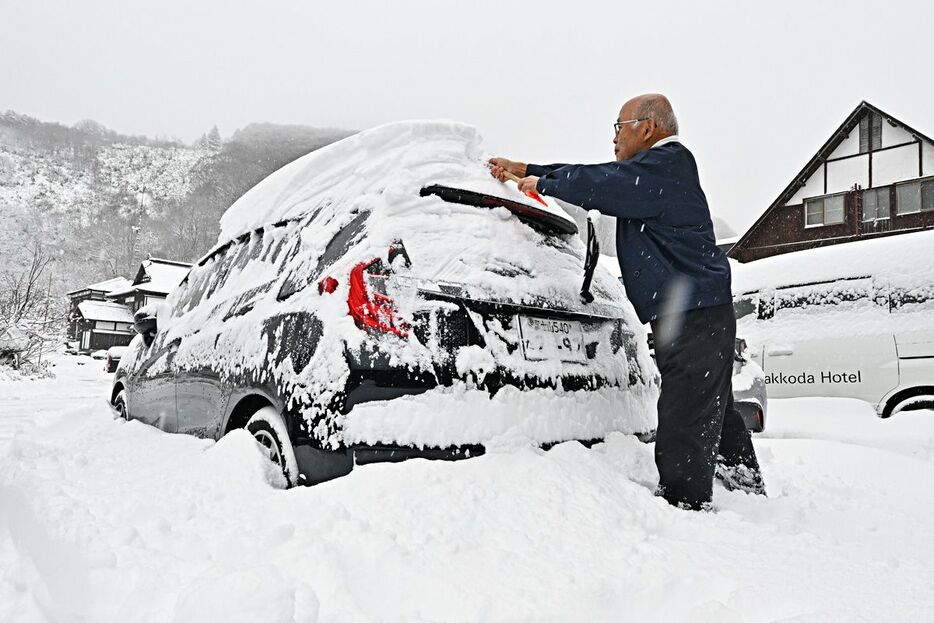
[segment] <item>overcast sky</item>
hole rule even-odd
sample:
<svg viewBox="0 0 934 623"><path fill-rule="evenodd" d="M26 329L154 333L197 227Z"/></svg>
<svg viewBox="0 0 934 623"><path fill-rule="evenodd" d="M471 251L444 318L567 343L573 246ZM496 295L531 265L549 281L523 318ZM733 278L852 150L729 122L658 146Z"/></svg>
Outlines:
<svg viewBox="0 0 934 623"><path fill-rule="evenodd" d="M447 2L179 1L135 2L126 0L28 1L0 0L0 107L68 125L89 117L120 132L177 137L190 142L216 123L225 137L249 122L264 121L359 129L399 119L448 118L478 125L491 152L520 160L594 162L612 159L612 123L626 98L649 90L668 94L680 119L682 140L695 154L712 211L740 232L761 214L852 109L864 98L926 134L933 134L930 25L934 22L934 3L864 2L554 2Z"/></svg>

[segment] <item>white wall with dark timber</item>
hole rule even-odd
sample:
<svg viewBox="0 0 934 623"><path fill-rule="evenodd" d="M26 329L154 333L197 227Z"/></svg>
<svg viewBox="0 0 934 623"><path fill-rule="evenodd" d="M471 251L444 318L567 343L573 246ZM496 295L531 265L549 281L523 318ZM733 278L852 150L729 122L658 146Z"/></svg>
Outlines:
<svg viewBox="0 0 934 623"><path fill-rule="evenodd" d="M872 187L885 186L902 180L917 178L919 174L918 162L919 158L919 151L917 142L906 145L873 153L872 160Z"/></svg>
<svg viewBox="0 0 934 623"><path fill-rule="evenodd" d="M864 154L838 160L828 161L825 166L827 179L826 194L850 190L855 184L859 184L862 188L869 188L869 154Z"/></svg>
<svg viewBox="0 0 934 623"><path fill-rule="evenodd" d="M856 185L864 189L875 188L934 174L934 146L915 136L901 125L882 119L880 132L877 118L871 152L867 151L869 143L868 137L861 141L860 124L853 128L824 160L820 162L814 172L784 205L799 205L807 199L851 190ZM867 129L873 124L866 122Z"/></svg>
<svg viewBox="0 0 934 623"><path fill-rule="evenodd" d="M827 159L833 159L856 155L859 154L859 134L858 129L854 129L831 154Z"/></svg>
<svg viewBox="0 0 934 623"><path fill-rule="evenodd" d="M923 143L923 155L922 164L923 176L934 175L934 145Z"/></svg>
<svg viewBox="0 0 934 623"><path fill-rule="evenodd" d="M900 126L895 126L884 120L882 126L882 149L912 142L917 142L914 136Z"/></svg>
<svg viewBox="0 0 934 623"><path fill-rule="evenodd" d="M803 187L797 191L794 195L785 205L795 205L803 203L804 199L825 194L824 189L824 172L823 167L819 167L815 173L809 177L807 181Z"/></svg>

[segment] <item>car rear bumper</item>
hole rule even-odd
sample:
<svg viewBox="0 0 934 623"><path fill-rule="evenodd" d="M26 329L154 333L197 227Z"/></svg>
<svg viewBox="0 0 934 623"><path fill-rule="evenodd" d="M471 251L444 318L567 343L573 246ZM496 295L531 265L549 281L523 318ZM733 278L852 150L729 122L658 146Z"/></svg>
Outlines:
<svg viewBox="0 0 934 623"><path fill-rule="evenodd" d="M545 445L571 440L600 439L613 432L629 434L645 433L655 428L658 387L653 384L620 387L587 377L566 376L555 379L520 378L494 370L481 379L454 379L442 384L429 375L412 375L399 371L358 371L351 374L351 381L347 388L341 427L342 442L349 447L474 448L505 437L519 439L535 445Z"/></svg>

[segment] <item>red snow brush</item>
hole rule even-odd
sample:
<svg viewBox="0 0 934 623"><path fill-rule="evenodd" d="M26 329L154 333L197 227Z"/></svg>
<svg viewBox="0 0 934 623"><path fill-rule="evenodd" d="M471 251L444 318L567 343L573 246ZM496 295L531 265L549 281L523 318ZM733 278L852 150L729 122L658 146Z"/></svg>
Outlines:
<svg viewBox="0 0 934 623"><path fill-rule="evenodd" d="M529 197L537 201L543 205L547 207L547 204L544 200L540 194L535 191L530 191L524 193ZM518 183L521 179L507 171L504 171L506 178L514 182Z"/></svg>

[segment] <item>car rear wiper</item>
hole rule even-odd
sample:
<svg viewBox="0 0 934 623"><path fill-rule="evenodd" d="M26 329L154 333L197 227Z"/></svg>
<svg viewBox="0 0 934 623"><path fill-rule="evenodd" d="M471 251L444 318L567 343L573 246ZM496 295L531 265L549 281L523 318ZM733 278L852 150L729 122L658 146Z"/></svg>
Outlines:
<svg viewBox="0 0 934 623"><path fill-rule="evenodd" d="M599 260L600 248L596 233L596 229L593 220L588 213L587 220L587 229L586 256L584 264L584 277L580 295L582 302L586 303L590 303L595 299L590 290L594 273Z"/></svg>
<svg viewBox="0 0 934 623"><path fill-rule="evenodd" d="M578 230L576 224L572 221L561 217L546 210L519 202L481 193L439 185L431 185L421 189L420 196L434 195L448 202L487 208L504 207L518 217L520 221L546 233L563 235L576 234Z"/></svg>

